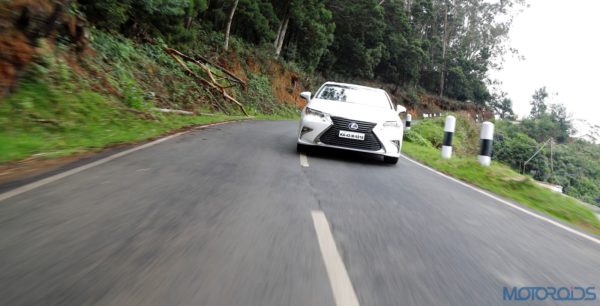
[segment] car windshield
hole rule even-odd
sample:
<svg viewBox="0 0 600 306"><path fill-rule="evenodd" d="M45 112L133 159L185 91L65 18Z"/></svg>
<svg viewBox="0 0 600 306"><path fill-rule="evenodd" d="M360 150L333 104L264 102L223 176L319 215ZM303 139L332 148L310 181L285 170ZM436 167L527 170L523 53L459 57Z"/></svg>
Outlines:
<svg viewBox="0 0 600 306"><path fill-rule="evenodd" d="M327 85L319 91L317 98L320 99L360 104L370 106L390 109L391 105L387 96L384 91L375 89L363 88L339 85Z"/></svg>

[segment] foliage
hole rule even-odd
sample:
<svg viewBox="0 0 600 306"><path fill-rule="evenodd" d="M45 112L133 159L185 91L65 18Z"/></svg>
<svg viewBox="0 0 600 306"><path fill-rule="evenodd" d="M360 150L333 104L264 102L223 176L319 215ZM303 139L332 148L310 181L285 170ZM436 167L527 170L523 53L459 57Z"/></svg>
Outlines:
<svg viewBox="0 0 600 306"><path fill-rule="evenodd" d="M293 112L280 102L275 99L269 78L265 75L249 74L248 89L242 94L243 100L255 113L260 114L283 115Z"/></svg>
<svg viewBox="0 0 600 306"><path fill-rule="evenodd" d="M536 90L532 96L532 99L530 103L531 107L530 114L532 118L539 118L546 114L547 106L545 101L549 95L545 86Z"/></svg>
<svg viewBox="0 0 600 306"><path fill-rule="evenodd" d="M410 156L440 171L464 181L495 193L501 196L517 201L522 204L581 227L595 234L600 234L600 222L591 210L572 198L559 196L554 192L539 186L530 179L516 173L506 166L494 163L489 167L484 167L479 164L474 157L465 158L455 157L450 160L442 159L438 150L408 142L404 144L403 151Z"/></svg>
<svg viewBox="0 0 600 306"><path fill-rule="evenodd" d="M534 137L547 133L552 136L561 131L552 128L553 124L550 118L551 114L546 114L542 118L525 120L520 124L502 120L496 121L495 134L493 145L493 160L500 162L519 172L529 175L536 180L562 185L564 193L591 204L600 205L596 200L600 197L600 146L580 140L574 140L560 144L554 143L552 147L552 153L547 137L540 142ZM456 129L453 141L453 149L457 157L476 156L478 151L479 127L465 114L453 114L457 117ZM444 118L433 118L419 121L405 135L406 141L415 144L439 149L442 143L444 122ZM538 149L542 149L534 158L534 154ZM545 124L547 125L545 129L540 128ZM523 163L532 158L528 163ZM535 123L535 128L531 127Z"/></svg>
<svg viewBox="0 0 600 306"><path fill-rule="evenodd" d="M410 142L420 146L432 147L432 143L427 139L417 132L413 131L415 130L413 129L409 130L404 131L404 141Z"/></svg>
<svg viewBox="0 0 600 306"><path fill-rule="evenodd" d="M207 117L195 116L162 116L156 121L149 121L128 112L124 112L117 107L118 103L110 97L88 90L71 91L63 86L49 86L43 83L27 81L10 97L0 103L0 162L20 159L36 154L49 158L66 155L95 148L101 148L109 144L135 141L157 136L170 130L193 124L207 123L232 119L223 115ZM41 119L44 123L38 123Z"/></svg>
<svg viewBox="0 0 600 306"><path fill-rule="evenodd" d="M500 119L514 120L516 117L512 108L513 107L513 103L511 99L507 97L507 93L503 92L502 93L493 95L489 105L496 116L497 115Z"/></svg>
<svg viewBox="0 0 600 306"><path fill-rule="evenodd" d="M600 146L580 140L576 140L560 144L554 144L551 149L549 142L539 142L531 136L535 136L541 132L527 125L536 123L540 126L544 124L550 124L550 120L542 119L530 120L519 125L504 121L497 122L494 143L493 158L506 164L517 170L532 175L534 179L561 185L565 193L592 204L599 204L594 200L600 197ZM544 145L544 147L534 158L533 154ZM533 157L528 164L523 163Z"/></svg>
<svg viewBox="0 0 600 306"><path fill-rule="evenodd" d="M444 132L444 118L433 118L431 119L425 119L420 122L412 126L411 131L418 134L428 141L433 148L441 148L443 140Z"/></svg>
<svg viewBox="0 0 600 306"><path fill-rule="evenodd" d="M236 119L237 108L231 107L229 116L216 112L210 101L211 97L204 87L185 74L179 65L163 51L161 45L137 44L123 36L93 29L88 35L95 54L74 60L67 48L60 45L53 51L42 52L23 74L21 84L15 92L0 101L0 163L24 158L36 154L46 157L54 157L106 146L110 144L135 141L157 136L168 131L190 125ZM253 72L250 76L249 88L242 93L236 93L238 97L248 98L255 115L264 119L297 117L293 111L274 100L270 78ZM154 111L155 106L201 112L213 112L213 116L183 116L164 114Z"/></svg>
<svg viewBox="0 0 600 306"><path fill-rule="evenodd" d="M461 113L453 113L456 119L456 123L455 132L453 138L453 150L456 155L465 156L477 152L478 144L478 128L473 121L469 118L467 114ZM445 118L441 117L435 117L437 118L425 119L414 125L411 129L407 140L423 146L421 139L423 139L427 142L427 146L440 149L442 146L444 131L444 126Z"/></svg>
<svg viewBox="0 0 600 306"><path fill-rule="evenodd" d="M542 142L552 138L560 143L564 143L568 141L570 136L573 132L571 120L564 105L560 104L551 104L549 113L546 100L549 96L545 87L536 90L532 97L531 104L532 108L530 117L523 120L521 125L522 131L538 141Z"/></svg>
<svg viewBox="0 0 600 306"><path fill-rule="evenodd" d="M245 41L255 45L272 44L272 53L294 63L310 73L316 71L340 78L374 78L403 87L419 86L429 91L462 101L472 101L482 105L493 100L486 86L487 73L490 68L498 67L502 57L509 49L505 43L515 8L524 4L523 0L494 1L396 0L283 0L240 0L232 22L231 33ZM211 40L213 32L224 33L233 1L227 0L151 0L98 1L80 0L80 8L95 25L135 37L159 37L183 50L206 52L209 45L211 50L218 50L223 39Z"/></svg>
<svg viewBox="0 0 600 306"><path fill-rule="evenodd" d="M284 42L285 50L284 55L286 60L299 63L306 70L312 73L317 67L323 55L332 42L335 25L333 19L331 11L327 9L323 0L293 0L289 2L290 26L287 33L288 40Z"/></svg>

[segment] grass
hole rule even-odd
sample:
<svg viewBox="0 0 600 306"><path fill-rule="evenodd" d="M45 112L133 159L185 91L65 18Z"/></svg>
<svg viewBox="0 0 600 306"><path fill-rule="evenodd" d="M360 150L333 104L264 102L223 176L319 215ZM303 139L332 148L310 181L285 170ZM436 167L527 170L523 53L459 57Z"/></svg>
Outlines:
<svg viewBox="0 0 600 306"><path fill-rule="evenodd" d="M124 110L120 103L100 94L90 91L71 91L51 88L42 83L28 83L22 85L17 92L1 102L0 107L0 163L22 159L37 154L49 158L63 156L92 149L105 147L112 144L133 142L148 139L187 126L240 119L245 117L219 114L212 116L188 116L154 113L156 120L149 120L138 115Z"/></svg>
<svg viewBox="0 0 600 306"><path fill-rule="evenodd" d="M121 102L113 100L111 97L87 90L70 90L62 88L51 87L44 83L29 82L22 84L17 91L0 103L0 163L24 159L33 155L38 155L45 158L54 158L96 149L119 143L129 143L149 139L171 131L188 126L244 119L248 118L244 116L228 115L217 113L211 116L186 116L159 113L146 110L147 114L154 116L157 120L151 120L125 110ZM252 111L253 119L270 120L290 119L297 115L292 112L272 115Z"/></svg>
<svg viewBox="0 0 600 306"><path fill-rule="evenodd" d="M48 42L42 41L39 53L24 72L16 90L9 95L0 99L0 163L21 160L34 155L44 158L54 158L105 147L115 144L135 142L155 137L184 127L247 118L231 103L218 102L229 115L218 113L208 116L186 116L156 112L155 107L190 110L194 110L200 113L210 113L215 111L212 100L221 100L184 73L180 66L162 50L161 46L138 44L119 36L93 30L91 39L94 56L84 56L78 59L62 45L52 48ZM233 95L239 99L253 118L263 120L298 118L297 108L275 100L270 78L266 75L255 75L247 71L250 78L249 87L246 91L232 89Z"/></svg>
<svg viewBox="0 0 600 306"><path fill-rule="evenodd" d="M545 213L567 222L578 226L596 235L600 235L600 222L591 210L572 198L560 195L537 185L529 177L523 176L515 172L507 166L495 162L489 167L483 167L476 161L476 157L454 157L449 160L442 159L439 150L431 146L425 146L405 141L403 145L403 152L409 156L423 163L444 173L484 189L488 190L501 196L518 202L526 206Z"/></svg>

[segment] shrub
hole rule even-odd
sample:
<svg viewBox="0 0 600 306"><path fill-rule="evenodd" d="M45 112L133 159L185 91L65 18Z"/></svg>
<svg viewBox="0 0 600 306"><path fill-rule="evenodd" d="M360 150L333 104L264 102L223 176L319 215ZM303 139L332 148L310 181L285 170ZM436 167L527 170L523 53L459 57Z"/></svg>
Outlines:
<svg viewBox="0 0 600 306"><path fill-rule="evenodd" d="M410 130L406 130L404 133L404 140L421 146L431 147L432 145L431 143L417 132L412 129Z"/></svg>

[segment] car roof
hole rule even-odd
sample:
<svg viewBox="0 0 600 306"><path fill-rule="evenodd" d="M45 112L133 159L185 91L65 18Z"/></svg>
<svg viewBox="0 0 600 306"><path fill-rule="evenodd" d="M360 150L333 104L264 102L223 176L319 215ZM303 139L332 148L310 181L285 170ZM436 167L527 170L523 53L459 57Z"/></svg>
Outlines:
<svg viewBox="0 0 600 306"><path fill-rule="evenodd" d="M371 87L353 84L328 81L323 84L323 86L326 85L334 85L352 87L365 89L374 90L385 91L385 90L378 88Z"/></svg>

